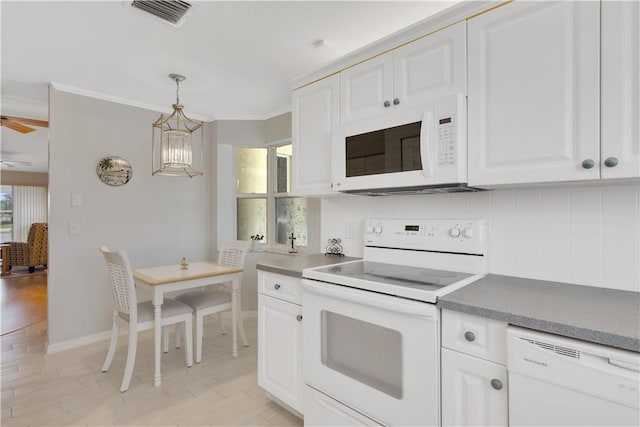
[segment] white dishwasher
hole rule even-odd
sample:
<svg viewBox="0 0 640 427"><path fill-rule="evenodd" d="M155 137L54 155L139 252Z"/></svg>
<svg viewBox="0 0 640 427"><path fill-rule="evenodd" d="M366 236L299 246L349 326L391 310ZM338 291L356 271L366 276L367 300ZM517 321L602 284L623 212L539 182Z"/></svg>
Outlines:
<svg viewBox="0 0 640 427"><path fill-rule="evenodd" d="M633 352L512 326L508 326L507 363L509 390L509 426L640 426L640 354Z"/></svg>

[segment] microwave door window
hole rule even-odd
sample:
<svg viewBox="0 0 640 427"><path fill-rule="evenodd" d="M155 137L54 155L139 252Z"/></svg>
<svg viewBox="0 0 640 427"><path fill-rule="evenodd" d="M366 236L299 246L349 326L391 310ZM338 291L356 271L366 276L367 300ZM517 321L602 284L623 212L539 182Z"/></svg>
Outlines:
<svg viewBox="0 0 640 427"><path fill-rule="evenodd" d="M345 141L346 167L346 177L352 177L391 173L421 169L420 154L420 122L409 124L347 137Z"/></svg>
<svg viewBox="0 0 640 427"><path fill-rule="evenodd" d="M363 134L347 137L346 142L346 173L347 177L361 176L370 175L385 173L385 144L384 131L376 131Z"/></svg>
<svg viewBox="0 0 640 427"><path fill-rule="evenodd" d="M414 137L405 138L401 140L401 153L402 163L401 167L402 171L422 170L421 158L420 153L420 139L419 135Z"/></svg>

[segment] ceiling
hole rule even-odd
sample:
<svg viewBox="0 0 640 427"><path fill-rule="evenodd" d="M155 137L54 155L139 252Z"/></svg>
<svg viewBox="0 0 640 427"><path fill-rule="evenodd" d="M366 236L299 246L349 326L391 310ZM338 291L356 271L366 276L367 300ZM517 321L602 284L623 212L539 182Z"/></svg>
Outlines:
<svg viewBox="0 0 640 427"><path fill-rule="evenodd" d="M2 114L47 120L47 87L51 83L62 89L168 113L175 98L175 83L168 78L168 73L180 73L188 78L180 85L180 99L190 117L207 121L225 119L266 119L290 110L290 82L294 78L318 68L346 54L453 5L458 1L256 1L228 1L194 2L183 23L177 27L130 6L132 1L0 1L1 20L2 90ZM24 154L12 142L18 135L27 144L28 136L46 136L46 132L21 135L2 127L2 158Z"/></svg>

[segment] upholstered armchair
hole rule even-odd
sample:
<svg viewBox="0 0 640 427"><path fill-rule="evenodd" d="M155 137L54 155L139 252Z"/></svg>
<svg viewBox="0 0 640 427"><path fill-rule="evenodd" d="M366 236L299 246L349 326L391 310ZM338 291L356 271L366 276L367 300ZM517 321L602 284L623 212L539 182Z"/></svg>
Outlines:
<svg viewBox="0 0 640 427"><path fill-rule="evenodd" d="M47 224L43 223L33 223L30 228L27 242L10 242L10 268L14 266L29 266L29 273L33 273L36 266L42 265L46 267L48 262L48 235Z"/></svg>

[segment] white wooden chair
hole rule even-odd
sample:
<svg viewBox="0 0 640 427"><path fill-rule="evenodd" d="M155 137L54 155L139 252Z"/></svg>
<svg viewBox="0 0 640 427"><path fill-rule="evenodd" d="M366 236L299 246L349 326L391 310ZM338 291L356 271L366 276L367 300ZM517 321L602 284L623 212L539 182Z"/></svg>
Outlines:
<svg viewBox="0 0 640 427"><path fill-rule="evenodd" d="M178 295L175 299L189 305L193 308L196 318L196 336L195 340L196 354L196 363L200 363L202 358L203 322L204 316L212 314L218 313L218 320L222 334L226 333L222 315L224 311L231 309L231 301L230 282L214 289L206 289L188 292ZM218 262L223 265L231 267L243 267L250 244L250 241L222 241ZM238 316L238 329L244 346L249 346L243 323L241 311ZM238 307L240 307L240 292L238 292Z"/></svg>
<svg viewBox="0 0 640 427"><path fill-rule="evenodd" d="M105 258L115 300L115 305L113 311L113 323L111 340L105 362L102 368L102 372L106 372L110 366L116 350L120 327L128 327L128 351L123 379L120 392L127 391L132 377L136 353L138 332L154 328L154 310L151 301L138 303L136 293L132 270L126 253L121 251L111 251L103 245L100 250ZM164 298L162 306L162 315L161 324L165 330L167 325L184 323L186 340L185 347L186 363L189 368L193 364L192 343L192 308L181 302L168 298Z"/></svg>

